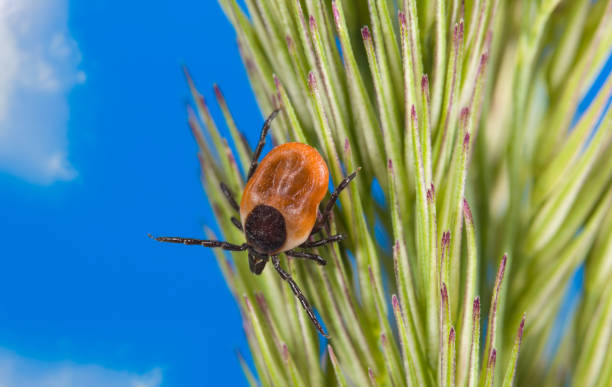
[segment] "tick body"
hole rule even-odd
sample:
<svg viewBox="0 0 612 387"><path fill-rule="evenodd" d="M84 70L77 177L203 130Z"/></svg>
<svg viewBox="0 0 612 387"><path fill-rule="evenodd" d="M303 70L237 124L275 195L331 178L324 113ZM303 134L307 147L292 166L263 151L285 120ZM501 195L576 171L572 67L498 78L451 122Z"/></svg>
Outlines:
<svg viewBox="0 0 612 387"><path fill-rule="evenodd" d="M236 244L221 241L196 239L177 237L156 237L158 241L220 248L233 251L248 251L249 268L255 274L261 274L269 259L282 279L288 282L294 294L299 300L315 326L324 336L328 337L317 320L310 305L293 279L280 265L278 254L283 253L288 256L312 260L321 265L326 265L326 260L316 254L293 250L297 248L308 249L343 240L344 236L339 234L313 241L311 237L318 233L326 223L332 211L339 194L357 174L354 172L343 180L332 194L319 218L317 216L319 205L327 192L329 173L323 157L311 146L295 142L283 144L276 147L258 163L271 122L279 111L275 110L265 121L247 176L247 183L239 206L226 185L222 183L220 188L230 204L240 214L240 221L234 217L231 218L233 224L245 234L246 243Z"/></svg>
<svg viewBox="0 0 612 387"><path fill-rule="evenodd" d="M244 191L240 207L240 214L248 243L260 253L275 254L293 249L307 240L315 224L318 206L326 194L329 176L328 169L321 155L311 146L300 143L286 143L275 148L264 158L253 175L249 180Z"/></svg>

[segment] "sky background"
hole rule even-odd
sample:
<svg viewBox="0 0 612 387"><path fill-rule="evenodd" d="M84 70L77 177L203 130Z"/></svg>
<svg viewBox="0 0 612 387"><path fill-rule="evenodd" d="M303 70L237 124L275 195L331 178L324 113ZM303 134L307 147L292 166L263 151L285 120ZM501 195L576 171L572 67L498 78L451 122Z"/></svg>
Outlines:
<svg viewBox="0 0 612 387"><path fill-rule="evenodd" d="M139 386L246 385L234 350L249 356L238 310L213 257L202 249L154 243L146 233L203 236L202 226L212 222L200 182L196 146L187 127L184 101L189 94L180 66L187 63L206 98L213 100L212 83L220 84L240 126L253 144L262 122L237 51L233 30L215 1L130 1L0 0L0 68L7 69L0 77L0 233L2 241L0 287L0 385L38 386L42 381L65 380L65 386ZM220 110L211 102L213 116L221 118Z"/></svg>
<svg viewBox="0 0 612 387"><path fill-rule="evenodd" d="M203 249L156 243L145 236L149 233L164 235L203 236L202 226L214 224L200 184L196 146L187 127L184 103L189 94L180 66L186 63L205 97L213 102L212 83L220 84L238 125L254 145L263 120L254 100L236 48L233 30L215 1L178 0L174 1L58 0L0 0L0 137L0 233L2 241L0 287L0 386L38 386L55 381L58 386L138 386L247 385L235 354L236 348L249 357L239 312L211 254ZM221 114L215 103L210 103L213 116L221 122Z"/></svg>

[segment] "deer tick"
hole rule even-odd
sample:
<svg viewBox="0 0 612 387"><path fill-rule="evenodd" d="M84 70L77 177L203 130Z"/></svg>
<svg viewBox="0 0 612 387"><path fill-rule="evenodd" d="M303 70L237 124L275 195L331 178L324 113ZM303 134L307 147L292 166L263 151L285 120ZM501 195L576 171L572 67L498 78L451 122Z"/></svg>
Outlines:
<svg viewBox="0 0 612 387"><path fill-rule="evenodd" d="M287 256L311 260L321 265L326 265L326 260L319 255L302 251L296 251L295 248L305 249L318 247L344 239L344 235L338 234L316 240L312 238L320 231L327 222L340 193L354 178L359 169L348 176L338 185L318 218L318 208L327 191L329 176L327 165L316 149L306 144L295 142L287 143L274 147L259 164L258 160L265 143L265 139L272 121L279 112L278 108L268 116L264 124L247 176L247 183L239 206L232 193L224 183L220 183L220 188L233 209L239 213L241 221L232 216L231 222L246 235L246 243L234 244L223 241L194 239L179 237L154 237L157 241L214 247L232 251L247 251L250 270L257 275L261 274L269 259L282 279L286 281L319 332L328 337L315 315L309 303L292 277L280 265L278 255L284 252Z"/></svg>

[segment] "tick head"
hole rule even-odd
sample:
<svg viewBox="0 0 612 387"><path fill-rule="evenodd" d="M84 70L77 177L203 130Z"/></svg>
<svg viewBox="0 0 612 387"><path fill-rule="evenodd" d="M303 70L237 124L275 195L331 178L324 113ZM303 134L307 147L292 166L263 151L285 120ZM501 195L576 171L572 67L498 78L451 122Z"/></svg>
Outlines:
<svg viewBox="0 0 612 387"><path fill-rule="evenodd" d="M265 205L257 205L248 215L245 222L245 231L247 243L257 251L264 254L270 254L275 252L283 246L287 238L286 225L283 215L278 210L273 207Z"/></svg>

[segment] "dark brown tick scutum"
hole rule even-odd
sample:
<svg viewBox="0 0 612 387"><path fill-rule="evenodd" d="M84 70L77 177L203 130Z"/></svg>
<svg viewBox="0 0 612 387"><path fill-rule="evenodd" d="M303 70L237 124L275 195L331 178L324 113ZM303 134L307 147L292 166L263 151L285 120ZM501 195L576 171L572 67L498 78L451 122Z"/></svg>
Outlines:
<svg viewBox="0 0 612 387"><path fill-rule="evenodd" d="M265 205L257 205L248 215L245 222L245 232L248 244L252 246L260 253L269 254L275 252L283 246L286 240L287 236L285 221L282 214L278 210L273 207Z"/></svg>

